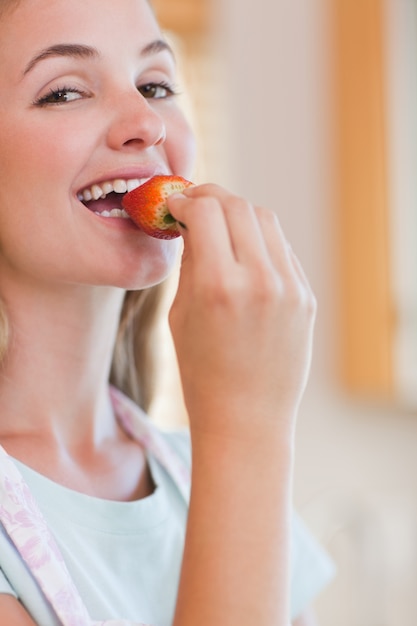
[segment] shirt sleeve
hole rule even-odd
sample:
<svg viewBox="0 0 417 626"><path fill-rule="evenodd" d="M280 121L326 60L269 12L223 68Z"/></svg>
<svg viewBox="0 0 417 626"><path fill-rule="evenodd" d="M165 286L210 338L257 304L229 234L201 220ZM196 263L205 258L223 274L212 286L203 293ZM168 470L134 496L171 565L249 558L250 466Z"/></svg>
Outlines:
<svg viewBox="0 0 417 626"><path fill-rule="evenodd" d="M296 512L293 512L292 519L291 558L291 618L295 620L312 603L315 598L329 583L335 575L335 566L331 558L315 538Z"/></svg>
<svg viewBox="0 0 417 626"><path fill-rule="evenodd" d="M14 549L11 544L9 539L7 536L1 523L0 524L0 553L1 557L0 564L0 593L12 595L17 598L18 595L7 575L8 570L12 567L16 567L19 568L19 565L15 566L14 564L19 560Z"/></svg>
<svg viewBox="0 0 417 626"><path fill-rule="evenodd" d="M13 596L17 599L17 595L8 581L3 571L0 568L0 594L8 594Z"/></svg>

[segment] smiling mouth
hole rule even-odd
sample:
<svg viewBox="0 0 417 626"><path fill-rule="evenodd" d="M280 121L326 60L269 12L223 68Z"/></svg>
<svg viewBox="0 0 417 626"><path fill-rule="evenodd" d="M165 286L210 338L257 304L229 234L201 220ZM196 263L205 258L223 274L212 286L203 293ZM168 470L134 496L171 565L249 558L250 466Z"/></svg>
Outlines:
<svg viewBox="0 0 417 626"><path fill-rule="evenodd" d="M88 210L102 217L110 217L114 218L131 219L123 208L121 202L124 195L128 192L140 186L149 180L149 178L139 179L135 178L133 179L116 179L94 184L90 187L81 190L77 195L78 199L85 205Z"/></svg>

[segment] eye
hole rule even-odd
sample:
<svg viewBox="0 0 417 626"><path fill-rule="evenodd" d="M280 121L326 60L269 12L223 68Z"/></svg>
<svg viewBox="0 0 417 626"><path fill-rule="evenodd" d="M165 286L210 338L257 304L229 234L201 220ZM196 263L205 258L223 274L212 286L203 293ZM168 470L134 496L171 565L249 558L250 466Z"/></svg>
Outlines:
<svg viewBox="0 0 417 626"><path fill-rule="evenodd" d="M138 87L138 91L142 94L142 96L148 99L162 99L170 97L176 95L176 91L172 86L165 82L153 83L153 82L142 85Z"/></svg>
<svg viewBox="0 0 417 626"><path fill-rule="evenodd" d="M56 89L51 89L46 95L41 97L34 102L34 104L39 106L52 105L58 105L68 103L88 96L89 95L79 89L71 87L63 87Z"/></svg>

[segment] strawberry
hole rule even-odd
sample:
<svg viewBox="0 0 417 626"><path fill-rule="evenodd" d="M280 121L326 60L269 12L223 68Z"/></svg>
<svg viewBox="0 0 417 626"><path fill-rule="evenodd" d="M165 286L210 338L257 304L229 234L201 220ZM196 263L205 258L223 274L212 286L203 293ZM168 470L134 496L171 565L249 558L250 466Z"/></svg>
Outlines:
<svg viewBox="0 0 417 626"><path fill-rule="evenodd" d="M122 200L122 206L131 218L140 229L151 236L162 239L172 239L180 235L176 220L169 212L167 207L166 198L173 193L181 192L186 188L194 184L179 176L173 176L159 175L152 178L144 184L125 194Z"/></svg>

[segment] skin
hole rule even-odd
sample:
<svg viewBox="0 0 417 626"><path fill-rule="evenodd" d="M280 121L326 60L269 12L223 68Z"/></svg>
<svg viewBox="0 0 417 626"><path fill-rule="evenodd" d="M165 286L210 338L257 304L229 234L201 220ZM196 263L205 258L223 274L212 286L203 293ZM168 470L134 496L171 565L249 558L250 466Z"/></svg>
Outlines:
<svg viewBox="0 0 417 626"><path fill-rule="evenodd" d="M100 497L127 500L146 496L153 490L143 451L122 432L115 419L107 390L110 364L124 290L144 288L163 280L173 267L180 243L152 239L140 232L130 221L98 217L79 201L76 193L98 181L173 173L190 179L194 158L194 139L174 98L160 87L150 99L143 94L146 84L175 82L175 65L170 52L154 45L162 36L146 1L117 0L25 0L0 20L0 154L0 295L6 304L12 332L10 348L0 374L0 442L13 456L68 487ZM174 626L248 625L288 626L288 542L294 427L310 364L315 301L307 280L274 215L214 185L202 185L170 199L170 212L187 226L179 288L170 315L193 439L193 486L181 580ZM14 598L1 596L0 615L11 626L33 626L33 622ZM82 44L84 52L75 54L38 54L56 44ZM61 92L58 104L47 98L52 90ZM296 626L309 624L301 617Z"/></svg>

